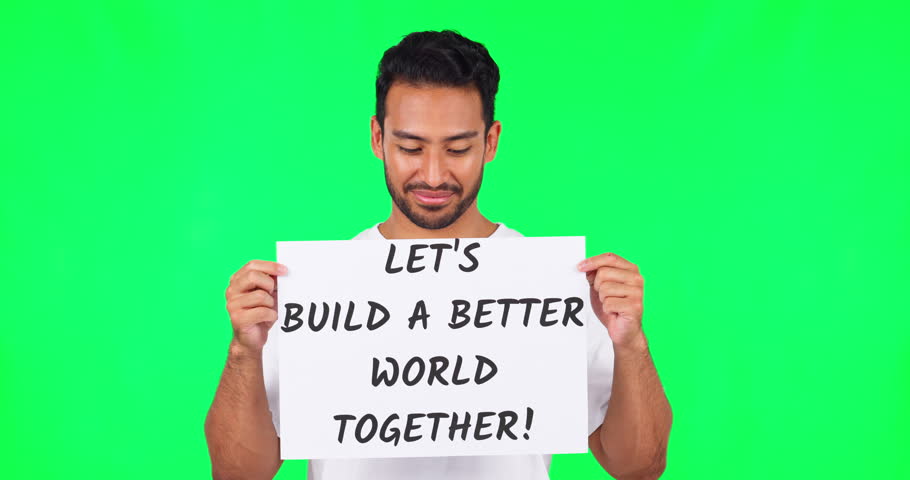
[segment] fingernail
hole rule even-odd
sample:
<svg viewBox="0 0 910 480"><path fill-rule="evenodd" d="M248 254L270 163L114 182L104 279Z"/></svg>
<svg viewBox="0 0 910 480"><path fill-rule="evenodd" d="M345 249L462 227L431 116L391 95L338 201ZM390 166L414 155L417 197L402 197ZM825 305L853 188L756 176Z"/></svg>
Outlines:
<svg viewBox="0 0 910 480"><path fill-rule="evenodd" d="M288 273L288 271L287 267L281 264L279 264L278 267L278 271L280 275L284 275Z"/></svg>
<svg viewBox="0 0 910 480"><path fill-rule="evenodd" d="M583 270L587 265L587 260L583 260L577 264L577 268L580 270Z"/></svg>

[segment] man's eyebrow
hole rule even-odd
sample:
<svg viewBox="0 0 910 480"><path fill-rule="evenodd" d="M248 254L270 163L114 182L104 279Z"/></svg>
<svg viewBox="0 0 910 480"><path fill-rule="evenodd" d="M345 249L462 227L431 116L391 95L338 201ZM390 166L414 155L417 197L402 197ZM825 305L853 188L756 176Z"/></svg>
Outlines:
<svg viewBox="0 0 910 480"><path fill-rule="evenodd" d="M429 140L423 137L401 130L393 130L392 134L399 138L406 139L410 139L423 142L429 142ZM470 138L472 138L478 135L478 131L473 130L471 131L467 131L444 138L443 141L447 142Z"/></svg>

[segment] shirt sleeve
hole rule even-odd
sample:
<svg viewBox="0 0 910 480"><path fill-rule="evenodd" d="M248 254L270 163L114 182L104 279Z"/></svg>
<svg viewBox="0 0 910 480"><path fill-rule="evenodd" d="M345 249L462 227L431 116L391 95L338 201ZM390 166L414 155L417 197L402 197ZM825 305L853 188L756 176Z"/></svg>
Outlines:
<svg viewBox="0 0 910 480"><path fill-rule="evenodd" d="M587 328L587 350L588 366L587 370L588 392L588 434L593 433L603 422L611 396L614 364L614 353L612 341L606 328L593 311L589 310L586 320Z"/></svg>
<svg viewBox="0 0 910 480"><path fill-rule="evenodd" d="M278 327L280 322L276 321L268 334L267 340L263 347L262 354L263 375L266 394L273 423L276 432L280 437L279 400L278 363L278 344L279 336Z"/></svg>

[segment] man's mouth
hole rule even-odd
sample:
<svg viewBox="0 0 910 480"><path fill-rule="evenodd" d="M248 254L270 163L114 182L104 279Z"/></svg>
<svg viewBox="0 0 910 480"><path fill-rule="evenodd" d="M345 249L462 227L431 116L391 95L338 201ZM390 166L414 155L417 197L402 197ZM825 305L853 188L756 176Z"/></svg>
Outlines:
<svg viewBox="0 0 910 480"><path fill-rule="evenodd" d="M428 205L440 205L446 203L453 196L453 192L449 191L441 191L419 190L412 190L412 192L420 203Z"/></svg>

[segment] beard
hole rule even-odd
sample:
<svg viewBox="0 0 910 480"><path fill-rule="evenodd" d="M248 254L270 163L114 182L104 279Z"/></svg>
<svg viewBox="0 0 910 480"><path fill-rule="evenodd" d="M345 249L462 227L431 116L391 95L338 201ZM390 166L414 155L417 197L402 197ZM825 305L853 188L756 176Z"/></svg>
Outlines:
<svg viewBox="0 0 910 480"><path fill-rule="evenodd" d="M434 188L423 182L409 184L405 185L403 193L399 194L392 184L385 162L383 162L385 179L388 190L395 204L404 215L413 223L421 228L432 230L446 228L459 219L476 200L482 183L483 173L483 164L478 178L473 186L451 212L438 216L433 216L422 213L417 209L436 212L452 207L450 205L439 206L435 205L424 206L415 204L408 200L407 193L412 190L447 191L457 195L463 193L463 187L446 183Z"/></svg>

